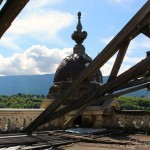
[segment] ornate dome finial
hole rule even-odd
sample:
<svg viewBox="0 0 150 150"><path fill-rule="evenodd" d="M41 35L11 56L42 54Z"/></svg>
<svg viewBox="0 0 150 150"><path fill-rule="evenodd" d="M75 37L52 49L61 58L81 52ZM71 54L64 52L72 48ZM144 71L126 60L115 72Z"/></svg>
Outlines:
<svg viewBox="0 0 150 150"><path fill-rule="evenodd" d="M76 29L78 30L73 32L75 33L72 34L72 39L78 44L76 45L81 45L86 38L87 36L87 32L85 31L82 32L81 29L82 31L82 27L80 19L81 19L81 12L78 12L77 16L78 14L78 23Z"/></svg>
<svg viewBox="0 0 150 150"><path fill-rule="evenodd" d="M82 30L82 27L80 19L81 19L81 12L78 12L78 23L76 28L78 32Z"/></svg>

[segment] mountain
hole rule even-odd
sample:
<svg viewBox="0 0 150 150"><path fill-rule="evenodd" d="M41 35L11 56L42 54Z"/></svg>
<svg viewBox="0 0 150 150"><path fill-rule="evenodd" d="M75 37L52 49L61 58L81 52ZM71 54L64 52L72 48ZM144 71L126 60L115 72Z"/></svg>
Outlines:
<svg viewBox="0 0 150 150"><path fill-rule="evenodd" d="M0 95L12 95L20 93L35 94L42 94L47 95L48 93L49 88L53 83L54 74L47 74L45 75L31 75L13 76L1 76L0 79Z"/></svg>
<svg viewBox="0 0 150 150"><path fill-rule="evenodd" d="M41 94L47 95L50 87L53 85L54 74L46 74L44 75L31 75L13 76L0 76L0 95L12 95L20 93L35 94L43 95ZM130 96L140 96L150 97L150 92L144 89L145 90L140 90L126 95ZM108 76L104 76L103 79L105 84L107 82Z"/></svg>

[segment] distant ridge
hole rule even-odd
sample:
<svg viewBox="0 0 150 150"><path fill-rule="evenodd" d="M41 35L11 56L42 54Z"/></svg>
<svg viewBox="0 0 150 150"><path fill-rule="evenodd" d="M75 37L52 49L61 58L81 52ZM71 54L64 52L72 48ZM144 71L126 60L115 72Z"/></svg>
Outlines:
<svg viewBox="0 0 150 150"><path fill-rule="evenodd" d="M46 74L44 75L30 75L12 76L1 76L0 79L0 95L12 95L20 93L35 94L37 94L41 95L42 94L47 95L48 93L49 88L53 83L54 74Z"/></svg>
<svg viewBox="0 0 150 150"><path fill-rule="evenodd" d="M41 94L47 95L50 87L53 85L54 74L47 74L43 75L30 75L12 76L0 76L0 95L14 95L19 93L34 94L43 95ZM140 97L142 96L146 97L150 97L150 92L146 90L139 90L141 91L137 91L127 95L132 96L136 96ZM107 81L108 77L109 76L104 76L103 78L104 84Z"/></svg>

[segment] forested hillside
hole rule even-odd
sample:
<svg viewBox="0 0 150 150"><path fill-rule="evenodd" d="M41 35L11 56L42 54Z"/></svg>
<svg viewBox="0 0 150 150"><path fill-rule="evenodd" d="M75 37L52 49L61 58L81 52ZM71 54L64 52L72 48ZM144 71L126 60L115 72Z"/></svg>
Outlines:
<svg viewBox="0 0 150 150"><path fill-rule="evenodd" d="M125 110L150 110L150 98L142 97L127 97L123 96L116 99L118 100L120 105L120 109Z"/></svg>
<svg viewBox="0 0 150 150"><path fill-rule="evenodd" d="M1 95L0 98L0 108L40 108L41 102L45 100L47 98L43 95L37 95L23 94L19 93L16 95L9 96Z"/></svg>

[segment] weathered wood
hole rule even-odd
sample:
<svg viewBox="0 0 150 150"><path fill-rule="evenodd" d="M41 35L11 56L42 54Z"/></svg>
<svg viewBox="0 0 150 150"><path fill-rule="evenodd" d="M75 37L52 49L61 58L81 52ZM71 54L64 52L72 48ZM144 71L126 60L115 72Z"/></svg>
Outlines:
<svg viewBox="0 0 150 150"><path fill-rule="evenodd" d="M143 89L147 87L147 84L143 84L145 85L142 85L132 88L119 92L117 92L117 93L105 96L98 97L92 100L95 102L101 102L101 103L106 100L112 98L110 99L115 98L116 98L125 94L126 94L139 90ZM56 118L64 115L71 111L72 111L78 108L77 106L72 107L72 110L70 107L73 105L70 105L65 108L61 110L57 111L51 119L52 120L56 119ZM87 103L85 104L79 109L75 115L75 118L74 116L67 121L64 127L66 127L73 122L80 113L82 113L82 110L83 112L85 108L91 104L92 103ZM49 118L46 118L45 123L49 122Z"/></svg>
<svg viewBox="0 0 150 150"><path fill-rule="evenodd" d="M147 88L148 84L144 84L144 85L137 86L126 90L124 90L120 92L113 94L114 99L115 98L120 96L123 95L137 91L142 89Z"/></svg>
<svg viewBox="0 0 150 150"><path fill-rule="evenodd" d="M139 75L144 73L145 72L150 69L150 57L148 57L146 58L122 74L120 75L116 78L108 83L105 84L100 87L96 90L93 91L93 93L87 95L80 99L75 101L76 102L72 102L70 106L58 111L59 113L59 115L57 117L61 116L64 112L67 113L69 113L68 112L81 107L86 104L92 102L94 99L99 97L100 101L102 102L104 100L103 98L101 99L102 96L115 88L122 85L123 84L129 81ZM56 114L55 113L57 112L54 112L48 116L43 122L41 122L42 124L47 122L54 118ZM139 69L140 68L142 69Z"/></svg>
<svg viewBox="0 0 150 150"><path fill-rule="evenodd" d="M142 85L132 88L126 90L113 94L103 97L95 99L93 100L96 102L100 101L104 101L111 98L112 100L112 98L116 98L123 95L137 91L142 89L147 88L147 86L149 85L145 84L143 85ZM83 112L86 107L87 109L87 105L88 106L92 103L88 103L84 105L78 110L77 111L77 112L64 123L63 128L67 128L70 124L72 124L75 119ZM69 105L68 107L70 107ZM64 115L63 113L62 115Z"/></svg>
<svg viewBox="0 0 150 150"><path fill-rule="evenodd" d="M50 147L62 145L67 144L73 143L78 141L79 140L70 139L72 138L68 139L64 137L63 138L56 136L51 135L53 136L46 135L48 134L46 133L44 134L37 134L33 136L26 136L28 135L22 136L6 136L0 137L0 148L8 147L12 146L31 145L33 146L22 147L22 149L24 149L29 148L29 147L34 149L35 148L45 148L49 146Z"/></svg>
<svg viewBox="0 0 150 150"><path fill-rule="evenodd" d="M41 143L37 145L27 146L20 148L18 149L21 150L26 150L37 149L35 150L40 149L51 148L61 146L70 144L75 143L80 141L78 140L67 140L69 141L58 143L60 144L56 143Z"/></svg>
<svg viewBox="0 0 150 150"><path fill-rule="evenodd" d="M136 28L134 28L132 34L130 36L130 40L132 40L133 39L141 33L142 33L142 31L145 27L150 25L150 13L148 13L143 20L143 21L140 22ZM138 27L138 31L137 33L137 29Z"/></svg>
<svg viewBox="0 0 150 150"><path fill-rule="evenodd" d="M101 132L96 133L98 134L91 134L93 133L89 134L85 134L87 135L85 136L81 134L69 134L65 133L60 135L59 136L63 138L70 138L80 140L82 142L98 143L113 144L125 144L126 142L115 140L110 139L108 140L109 139L104 140L106 139L101 139L102 137L106 137L114 134L121 133L123 132L119 130L120 131L113 129L109 130L108 130Z"/></svg>
<svg viewBox="0 0 150 150"><path fill-rule="evenodd" d="M0 0L0 6L1 4L3 1L4 0Z"/></svg>
<svg viewBox="0 0 150 150"><path fill-rule="evenodd" d="M134 71L133 70L137 73L138 73L139 68L137 68L141 66L137 64L138 65L136 65L121 75L119 76L115 79L109 83L106 84L99 88L98 87L97 93L98 91L98 95L96 95L96 91L94 90L92 94L87 95L80 99L75 102L72 102L69 106L58 111L57 112L50 115L43 121L45 122L41 122L41 126L43 123L50 122L48 121L55 119L53 118L57 119L56 118L61 116L69 112L70 111L80 108L82 106L90 104L90 102L95 101L95 99L102 103L105 100L110 98L114 98L114 97L122 95L124 93L119 93L115 95L111 95L111 97L107 97L107 96L104 97L100 95L100 93L103 94L105 93L101 93L103 90L103 86L108 86L108 87L106 90L104 87L104 90L109 91L109 87L111 87L111 85L115 85L117 87L121 82L121 81L125 84L128 79L124 77L128 76L125 74L129 74L128 77L129 77L130 75L131 79L135 77L137 75L137 77L140 73L139 71L139 74L132 74L130 72ZM150 58L146 58L146 59L139 63L139 64L143 63L141 64L146 64L146 63L143 62L148 59ZM147 62L147 65L149 64L148 69L147 67L148 71L150 69L150 65L149 62ZM145 69L143 66L141 70L144 70L145 72ZM124 78L126 80L123 82ZM134 87L132 91L136 90L134 89ZM118 81L118 77L120 78ZM138 90L138 89L139 88L135 89ZM96 96L93 95L95 94ZM136 71L135 69L136 67ZM129 92L128 90L127 92Z"/></svg>
<svg viewBox="0 0 150 150"><path fill-rule="evenodd" d="M129 40L133 33L133 29L135 29L134 32L134 34L139 32L141 29L142 28L137 28L140 23L144 20L146 16L150 11L150 0L148 0L145 4L137 13L127 24L103 50L90 64L79 76L76 81L74 81L70 87L58 98L37 117L23 132L31 133L31 132L37 128L44 119L52 113L56 111L61 105L67 101L67 99L70 95L71 94L76 91L79 86L89 77L105 64L111 56L116 53L116 52L122 43L128 40Z"/></svg>
<svg viewBox="0 0 150 150"><path fill-rule="evenodd" d="M150 26L147 26L143 28L142 33L148 37L150 38Z"/></svg>
<svg viewBox="0 0 150 150"><path fill-rule="evenodd" d="M109 78L107 82L108 82L115 78L117 75L121 66L123 60L125 56L127 49L129 45L130 41L126 41L128 42L123 43L118 52L118 54L114 64L111 72Z"/></svg>
<svg viewBox="0 0 150 150"><path fill-rule="evenodd" d="M7 0L7 1L3 7L0 12L0 39L5 32L11 25L11 24L13 21L18 15L25 6L29 1L30 0Z"/></svg>
<svg viewBox="0 0 150 150"><path fill-rule="evenodd" d="M126 88L128 88L142 84L149 82L150 82L150 77L145 77L147 78L143 78L135 80L128 82L120 87L117 87L115 90L114 88L112 92L115 91L122 90Z"/></svg>

